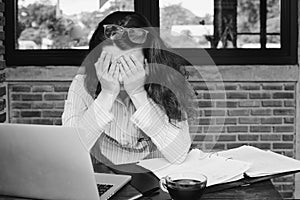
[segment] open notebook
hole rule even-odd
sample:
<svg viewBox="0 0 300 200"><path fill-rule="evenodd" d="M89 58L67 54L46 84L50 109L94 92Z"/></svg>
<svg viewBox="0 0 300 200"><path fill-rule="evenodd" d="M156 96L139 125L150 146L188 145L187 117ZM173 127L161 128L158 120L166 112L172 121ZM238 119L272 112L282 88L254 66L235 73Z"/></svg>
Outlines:
<svg viewBox="0 0 300 200"><path fill-rule="evenodd" d="M198 149L194 149L190 151L185 161L180 164L172 164L163 158L150 159L141 161L137 164L151 171L159 178L161 178L171 173L183 171L192 171L199 172L207 176L208 181L207 185L209 186L224 183L240 180L240 179L244 178L244 173L251 177L256 177L269 175L300 170L300 161L288 157L269 151L264 151L254 147L248 146L243 146L241 147L215 153L205 153Z"/></svg>

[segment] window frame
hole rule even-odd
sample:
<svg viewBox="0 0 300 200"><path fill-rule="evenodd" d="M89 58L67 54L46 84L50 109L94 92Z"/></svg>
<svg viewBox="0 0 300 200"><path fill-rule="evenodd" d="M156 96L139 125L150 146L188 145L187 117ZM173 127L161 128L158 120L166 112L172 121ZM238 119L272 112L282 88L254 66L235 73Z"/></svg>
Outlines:
<svg viewBox="0 0 300 200"><path fill-rule="evenodd" d="M205 49L216 65L255 65L259 64L278 65L282 65L297 64L298 60L297 54L298 40L298 4L297 0L281 0L281 22L286 22L281 24L281 48L277 49L268 48L258 49ZM5 12L6 24L4 28L6 33L5 40L5 58L7 66L37 66L60 65L69 65L80 66L84 58L87 54L89 50L79 49L67 49L45 50L21 50L15 49L15 27L17 16L17 0L10 0L5 2ZM141 13L147 17L154 27L159 27L159 1L147 0L134 0L134 10ZM207 59L201 58L201 50L194 48L185 49L183 48L174 48L177 52L189 60L193 65L202 65L211 64L211 62L206 63Z"/></svg>

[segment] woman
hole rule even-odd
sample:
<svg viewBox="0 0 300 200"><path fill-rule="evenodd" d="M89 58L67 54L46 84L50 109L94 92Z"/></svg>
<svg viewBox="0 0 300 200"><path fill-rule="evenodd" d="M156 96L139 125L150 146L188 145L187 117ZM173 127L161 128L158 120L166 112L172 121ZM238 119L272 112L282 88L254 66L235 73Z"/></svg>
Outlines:
<svg viewBox="0 0 300 200"><path fill-rule="evenodd" d="M181 67L189 63L167 50L161 40L145 17L135 12L114 12L100 22L91 39L89 45L90 52L83 63L83 67L73 80L69 90L62 119L63 125L80 127L83 131L79 132L80 137L85 146L97 160L111 164L120 164L134 162L147 158L165 157L169 162L178 163L184 161L191 144L191 140L187 121L190 93L190 89L184 77L184 73Z"/></svg>

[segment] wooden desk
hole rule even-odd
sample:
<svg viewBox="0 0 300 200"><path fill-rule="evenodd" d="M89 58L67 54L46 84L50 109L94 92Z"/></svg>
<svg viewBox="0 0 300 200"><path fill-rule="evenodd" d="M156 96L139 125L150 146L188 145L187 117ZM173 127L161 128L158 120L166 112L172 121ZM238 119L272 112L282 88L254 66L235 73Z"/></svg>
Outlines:
<svg viewBox="0 0 300 200"><path fill-rule="evenodd" d="M269 200L281 200L282 198L279 193L271 182L270 180L258 181L260 182L253 183L247 186L237 186L233 188L234 184L228 185L230 184L225 184L215 187L207 188L207 190L201 199L202 200L216 200L220 199L225 200L223 199L234 200L262 200L260 199ZM128 184L125 186L110 199L113 200L125 200L139 193L136 188L131 185L132 184ZM150 197L144 197L138 200L171 200L170 196L166 193L161 190L154 196ZM95 172L114 173L110 169L102 165L97 165L99 166L94 166ZM0 200L25 200L22 198L4 197L0 195ZM156 182L155 176L153 179Z"/></svg>
<svg viewBox="0 0 300 200"><path fill-rule="evenodd" d="M275 188L270 179L267 180L259 181L246 186L235 186L241 183L236 182L232 184L223 184L218 186L207 188L207 190L200 200L210 199L211 200L219 199L238 200L262 200L260 199L269 200L281 200L282 198L278 191ZM130 183L123 188L119 192L113 196L112 200L128 199L138 193L136 189ZM159 189L159 193L154 196L150 197L144 197L139 200L171 200L170 196L166 193ZM102 165L94 166L95 172L102 172L111 173L112 171L106 167ZM135 167L131 171L138 171ZM276 176L282 176L281 174Z"/></svg>

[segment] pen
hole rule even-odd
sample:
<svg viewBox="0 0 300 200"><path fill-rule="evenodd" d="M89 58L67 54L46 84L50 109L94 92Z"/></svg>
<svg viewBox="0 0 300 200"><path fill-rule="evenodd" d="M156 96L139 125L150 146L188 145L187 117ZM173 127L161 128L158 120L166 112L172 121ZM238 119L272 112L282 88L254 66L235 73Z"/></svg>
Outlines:
<svg viewBox="0 0 300 200"><path fill-rule="evenodd" d="M139 195L136 195L128 199L129 200L135 200L140 198L144 195L141 194L137 194Z"/></svg>

